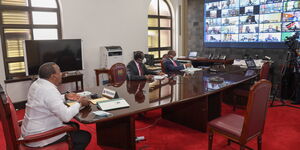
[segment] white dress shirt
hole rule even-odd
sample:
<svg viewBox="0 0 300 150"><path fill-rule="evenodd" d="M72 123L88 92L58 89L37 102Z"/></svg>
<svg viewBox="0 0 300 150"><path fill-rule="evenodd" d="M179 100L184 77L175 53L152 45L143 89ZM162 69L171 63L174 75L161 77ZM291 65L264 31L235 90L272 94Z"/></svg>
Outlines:
<svg viewBox="0 0 300 150"><path fill-rule="evenodd" d="M56 86L50 82L44 79L39 79L33 83L30 88L28 94L28 100L26 104L25 114L21 129L22 137L25 137L29 135L40 133L62 126L63 126L63 122L68 122L78 113L81 105L77 103L68 108L64 103L64 99L61 95ZM36 142L29 143L25 144L32 147L41 147L49 144L61 138L66 134L64 133L48 139Z"/></svg>

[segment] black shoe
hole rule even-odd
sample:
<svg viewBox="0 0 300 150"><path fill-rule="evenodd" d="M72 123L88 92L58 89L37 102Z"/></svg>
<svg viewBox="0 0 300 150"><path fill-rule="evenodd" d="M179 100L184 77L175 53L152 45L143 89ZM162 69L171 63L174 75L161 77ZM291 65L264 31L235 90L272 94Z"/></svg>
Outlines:
<svg viewBox="0 0 300 150"><path fill-rule="evenodd" d="M300 102L291 102L291 104L296 105L300 105Z"/></svg>

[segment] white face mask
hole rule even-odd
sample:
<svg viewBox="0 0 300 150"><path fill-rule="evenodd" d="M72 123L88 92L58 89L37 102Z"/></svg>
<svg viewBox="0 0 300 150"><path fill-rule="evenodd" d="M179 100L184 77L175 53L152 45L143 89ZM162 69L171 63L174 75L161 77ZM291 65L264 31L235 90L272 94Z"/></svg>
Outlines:
<svg viewBox="0 0 300 150"><path fill-rule="evenodd" d="M142 63L146 63L146 59L144 59L143 58Z"/></svg>

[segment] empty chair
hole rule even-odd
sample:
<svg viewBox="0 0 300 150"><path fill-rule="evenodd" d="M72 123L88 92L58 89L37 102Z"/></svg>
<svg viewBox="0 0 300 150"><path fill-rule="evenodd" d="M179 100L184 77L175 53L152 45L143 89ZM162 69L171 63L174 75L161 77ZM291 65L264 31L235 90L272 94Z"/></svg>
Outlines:
<svg viewBox="0 0 300 150"><path fill-rule="evenodd" d="M17 117L15 109L9 97L6 96L0 84L0 116L4 134L5 135L6 147L7 150L55 150L68 149L72 149L72 144L70 139L64 142L59 143L43 147L34 148L25 146L25 143L35 142L47 139L58 135L63 133L72 131L77 130L76 128L68 125L56 128L43 133L39 133L34 135L27 136L24 138L20 136L21 134L20 127L22 123L22 122L17 120Z"/></svg>
<svg viewBox="0 0 300 150"><path fill-rule="evenodd" d="M248 85L244 85L241 87L237 88L232 92L234 93L233 100L233 111L237 110L236 109L237 97L243 97L247 98L248 94L249 96L249 91L251 84L250 86ZM259 80L264 79L268 80L270 65L270 63L269 62L265 62L262 66L262 67L259 74Z"/></svg>
<svg viewBox="0 0 300 150"><path fill-rule="evenodd" d="M233 114L226 115L211 121L208 123L209 141L208 150L212 150L213 138L214 133L218 133L228 138L228 144L234 141L240 144L240 149L242 150L246 148L246 143L253 138L257 137L258 150L260 150L262 146L262 137L266 116L267 108L267 104L269 97L271 89L271 83L264 79L262 79L254 84L250 89L248 100L247 108L246 112L244 116Z"/></svg>

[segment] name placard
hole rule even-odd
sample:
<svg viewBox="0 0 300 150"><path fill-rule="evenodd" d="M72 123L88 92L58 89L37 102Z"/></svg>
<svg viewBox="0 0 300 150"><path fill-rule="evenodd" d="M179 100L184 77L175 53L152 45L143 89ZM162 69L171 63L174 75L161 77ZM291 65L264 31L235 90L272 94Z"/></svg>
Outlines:
<svg viewBox="0 0 300 150"><path fill-rule="evenodd" d="M105 88L104 88L102 92L102 96L104 96L110 98L117 98L118 96L116 91Z"/></svg>

